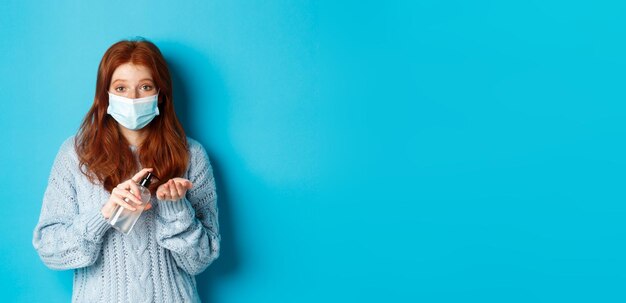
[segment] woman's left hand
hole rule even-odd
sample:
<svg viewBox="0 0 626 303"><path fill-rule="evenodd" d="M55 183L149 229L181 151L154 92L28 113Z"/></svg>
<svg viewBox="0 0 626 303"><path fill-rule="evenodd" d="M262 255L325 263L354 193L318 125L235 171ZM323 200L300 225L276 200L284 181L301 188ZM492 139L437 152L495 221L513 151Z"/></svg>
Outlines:
<svg viewBox="0 0 626 303"><path fill-rule="evenodd" d="M192 184L189 180L182 178L174 178L165 183L164 183L157 188L156 195L159 200L165 200L174 201L179 200L185 196L187 190L192 188Z"/></svg>

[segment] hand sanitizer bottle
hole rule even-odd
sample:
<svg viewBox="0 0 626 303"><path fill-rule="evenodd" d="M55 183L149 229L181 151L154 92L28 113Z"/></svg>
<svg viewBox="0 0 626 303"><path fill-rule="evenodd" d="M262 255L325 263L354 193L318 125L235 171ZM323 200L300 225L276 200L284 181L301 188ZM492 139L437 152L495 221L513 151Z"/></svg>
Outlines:
<svg viewBox="0 0 626 303"><path fill-rule="evenodd" d="M153 176L151 172L149 172L146 177L143 178L139 184L139 187L142 204L138 205L133 203L132 201L127 202L137 209L135 211L131 211L118 205L116 207L113 211L113 214L108 222L116 229L126 235L130 233L132 229L142 213L146 205L150 200L151 194L148 188Z"/></svg>

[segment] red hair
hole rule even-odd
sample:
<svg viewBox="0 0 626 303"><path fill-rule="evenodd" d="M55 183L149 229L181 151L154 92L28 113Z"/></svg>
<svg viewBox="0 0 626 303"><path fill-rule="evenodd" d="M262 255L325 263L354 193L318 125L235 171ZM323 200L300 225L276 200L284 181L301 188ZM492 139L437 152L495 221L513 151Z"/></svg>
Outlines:
<svg viewBox="0 0 626 303"><path fill-rule="evenodd" d="M157 46L146 40L123 40L112 45L104 54L98 69L95 96L93 104L87 113L75 138L76 151L80 162L80 169L94 185L98 181L109 192L117 185L133 176L139 169L128 142L118 129L118 123L107 112L109 87L113 73L120 65L127 63L144 66L150 70L156 86L159 90L158 105L160 114L144 127L147 131L147 137L138 148L139 160L143 167L152 167L159 180L154 180L151 187L153 191L159 185L174 177L180 177L185 172L188 162L187 141L185 133L175 113L172 97L172 86L171 77L165 60Z"/></svg>

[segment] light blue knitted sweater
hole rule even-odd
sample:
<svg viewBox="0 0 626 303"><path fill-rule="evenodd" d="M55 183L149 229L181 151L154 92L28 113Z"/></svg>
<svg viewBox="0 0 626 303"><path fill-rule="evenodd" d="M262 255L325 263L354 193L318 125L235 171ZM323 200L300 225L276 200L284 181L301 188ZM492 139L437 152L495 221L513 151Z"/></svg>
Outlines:
<svg viewBox="0 0 626 303"><path fill-rule="evenodd" d="M217 197L212 167L206 152L197 141L188 138L188 148L190 156L188 168L183 178L189 179L194 185L180 201L162 201L152 198L153 208L143 213L129 235L125 235L110 227L101 213L101 208L110 195L101 185L93 184L80 172L73 135L63 143L55 159L44 196L40 218L33 235L33 245L48 268L60 270L74 269L72 302L200 302L194 276L205 270L219 255L220 239L216 201Z"/></svg>

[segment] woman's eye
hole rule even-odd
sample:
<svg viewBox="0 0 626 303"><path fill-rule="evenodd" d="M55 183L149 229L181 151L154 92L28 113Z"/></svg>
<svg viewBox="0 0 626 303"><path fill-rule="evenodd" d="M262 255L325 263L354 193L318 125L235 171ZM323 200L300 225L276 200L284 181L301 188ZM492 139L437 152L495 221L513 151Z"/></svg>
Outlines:
<svg viewBox="0 0 626 303"><path fill-rule="evenodd" d="M123 92L124 91L124 87L117 87L114 89L118 92Z"/></svg>
<svg viewBox="0 0 626 303"><path fill-rule="evenodd" d="M148 91L153 89L153 87L149 85L143 85L142 88L143 90Z"/></svg>

